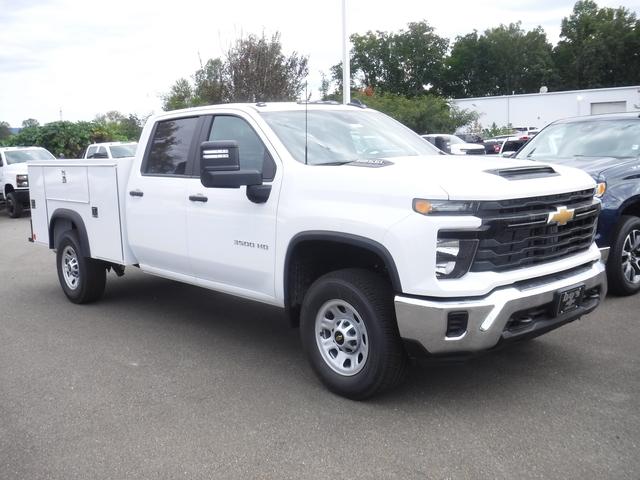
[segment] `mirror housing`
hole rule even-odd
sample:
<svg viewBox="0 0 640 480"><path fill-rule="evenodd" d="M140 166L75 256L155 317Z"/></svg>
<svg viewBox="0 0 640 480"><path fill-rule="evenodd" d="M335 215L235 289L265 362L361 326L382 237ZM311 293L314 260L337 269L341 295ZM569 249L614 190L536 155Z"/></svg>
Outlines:
<svg viewBox="0 0 640 480"><path fill-rule="evenodd" d="M238 188L242 186L262 185L262 173L257 170L241 170L240 167L238 146L236 141L207 141L200 144L200 178L203 186L209 188Z"/></svg>

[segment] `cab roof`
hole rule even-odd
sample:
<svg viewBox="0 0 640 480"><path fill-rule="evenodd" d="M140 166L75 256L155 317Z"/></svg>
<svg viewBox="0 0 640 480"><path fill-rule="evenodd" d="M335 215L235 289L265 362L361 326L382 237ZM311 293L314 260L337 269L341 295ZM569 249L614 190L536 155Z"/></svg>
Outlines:
<svg viewBox="0 0 640 480"><path fill-rule="evenodd" d="M168 111L156 115L155 118L159 118L173 116L181 116L187 114L197 114L226 109L232 109L244 111L261 112L289 111L320 110L326 110L341 111L367 108L365 104L355 102L345 105L338 102L330 101L311 101L309 102L268 102L246 103L238 103L218 104Z"/></svg>

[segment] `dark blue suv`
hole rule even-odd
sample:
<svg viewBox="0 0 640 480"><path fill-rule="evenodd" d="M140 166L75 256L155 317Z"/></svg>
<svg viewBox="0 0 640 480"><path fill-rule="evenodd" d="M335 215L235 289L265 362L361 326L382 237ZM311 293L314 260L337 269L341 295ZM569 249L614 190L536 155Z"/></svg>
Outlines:
<svg viewBox="0 0 640 480"><path fill-rule="evenodd" d="M622 114L600 115L571 118L557 121L547 126L518 152L515 158L537 160L580 168L590 174L598 184L596 194L603 202L595 239L597 244L603 251L603 258L608 254L607 271L610 292L621 295L629 295L640 291L640 112Z"/></svg>

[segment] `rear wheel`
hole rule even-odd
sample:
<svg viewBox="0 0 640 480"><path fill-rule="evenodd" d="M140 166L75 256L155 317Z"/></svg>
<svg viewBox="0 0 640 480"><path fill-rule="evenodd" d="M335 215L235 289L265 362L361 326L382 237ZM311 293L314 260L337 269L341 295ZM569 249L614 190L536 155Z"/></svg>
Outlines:
<svg viewBox="0 0 640 480"><path fill-rule="evenodd" d="M326 386L333 392L352 399L364 399L398 384L403 378L407 361L403 345L399 335L393 307L393 292L385 280L373 272L359 269L346 269L324 275L314 282L305 296L301 313L301 333L303 345L313 369Z"/></svg>
<svg viewBox="0 0 640 480"><path fill-rule="evenodd" d="M640 218L633 216L622 216L614 236L615 240L612 246L607 265L607 273L610 291L615 294L625 296L637 293L640 289Z"/></svg>
<svg viewBox="0 0 640 480"><path fill-rule="evenodd" d="M102 296L106 283L106 269L102 262L82 256L80 245L77 235L72 231L68 231L62 236L57 249L57 270L60 283L65 294L72 302L80 304L96 301Z"/></svg>
<svg viewBox="0 0 640 480"><path fill-rule="evenodd" d="M11 192L6 195L6 206L8 213L11 218L19 218L22 214L22 203L18 199L14 192Z"/></svg>

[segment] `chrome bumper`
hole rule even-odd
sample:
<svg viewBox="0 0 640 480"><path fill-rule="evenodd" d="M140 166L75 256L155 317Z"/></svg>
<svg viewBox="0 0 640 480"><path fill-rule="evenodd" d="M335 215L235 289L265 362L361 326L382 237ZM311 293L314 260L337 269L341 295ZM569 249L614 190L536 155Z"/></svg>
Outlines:
<svg viewBox="0 0 640 480"><path fill-rule="evenodd" d="M526 336L534 336L558 327L594 310L606 294L607 287L605 269L603 262L595 262L589 266L540 279L536 279L496 290L487 296L479 299L433 300L414 298L399 295L395 297L395 310L400 333L403 338L419 342L430 354L447 354L475 352L495 347L501 340L511 340ZM555 317L550 312L558 291L580 285L584 285L587 295L580 307ZM467 312L468 318L466 332L452 338L447 336L448 317L451 312ZM549 313L540 315L528 325L512 330L506 328L511 321L530 311L536 310Z"/></svg>

